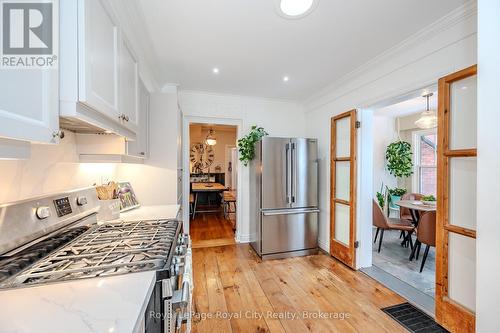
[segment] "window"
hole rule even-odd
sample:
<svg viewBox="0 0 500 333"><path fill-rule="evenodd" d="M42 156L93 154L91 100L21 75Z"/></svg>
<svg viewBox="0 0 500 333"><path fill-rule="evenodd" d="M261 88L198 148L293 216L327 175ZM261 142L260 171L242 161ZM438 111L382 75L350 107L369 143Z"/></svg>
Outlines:
<svg viewBox="0 0 500 333"><path fill-rule="evenodd" d="M420 131L415 133L414 142L414 150L415 172L413 185L417 192L426 195L432 195L436 196L437 186L437 157L436 153L437 141L437 135L435 131Z"/></svg>

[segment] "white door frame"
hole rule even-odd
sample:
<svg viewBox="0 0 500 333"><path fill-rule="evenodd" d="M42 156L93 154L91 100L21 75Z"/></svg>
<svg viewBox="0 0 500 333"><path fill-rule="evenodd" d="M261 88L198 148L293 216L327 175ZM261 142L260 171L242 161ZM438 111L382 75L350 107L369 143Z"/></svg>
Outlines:
<svg viewBox="0 0 500 333"><path fill-rule="evenodd" d="M190 230L189 201L190 179L189 161L190 139L189 124L196 123L226 125L232 125L237 127L237 138L242 137L242 119L208 117L190 116L184 116L183 119L182 143L183 171L182 197L183 217L184 223L189 233ZM235 240L238 241L237 236L240 229L242 218L241 219L242 206L241 201L242 197L241 178L241 163L238 162L237 168L238 172L237 180L238 182L236 207L237 205L236 214L236 223Z"/></svg>

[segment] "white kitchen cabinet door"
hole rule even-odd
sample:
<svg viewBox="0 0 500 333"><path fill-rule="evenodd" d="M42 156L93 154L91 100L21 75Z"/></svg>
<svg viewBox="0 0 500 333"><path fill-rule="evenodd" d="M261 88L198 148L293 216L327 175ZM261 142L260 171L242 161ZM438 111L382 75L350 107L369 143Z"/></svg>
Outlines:
<svg viewBox="0 0 500 333"><path fill-rule="evenodd" d="M58 70L54 69L2 69L0 75L0 137L34 142L47 143L57 143L59 138L55 135L59 129L59 106Z"/></svg>
<svg viewBox="0 0 500 333"><path fill-rule="evenodd" d="M150 133L149 129L150 117L149 106L150 100L150 96L149 92L141 80L139 80L139 93L138 124L137 139L134 141L128 141L128 155L145 158L149 158L149 137Z"/></svg>
<svg viewBox="0 0 500 333"><path fill-rule="evenodd" d="M121 37L120 48L120 69L119 67L120 79L119 94L120 100L119 109L122 115L121 120L124 126L135 132L137 131L139 119L139 99L138 94L139 85L138 62L136 57L125 37L122 33Z"/></svg>
<svg viewBox="0 0 500 333"><path fill-rule="evenodd" d="M120 30L116 20L101 0L80 0L78 4L79 22L78 32L79 50L79 89L78 93L80 102L116 121L118 120L120 115L119 108L119 39Z"/></svg>

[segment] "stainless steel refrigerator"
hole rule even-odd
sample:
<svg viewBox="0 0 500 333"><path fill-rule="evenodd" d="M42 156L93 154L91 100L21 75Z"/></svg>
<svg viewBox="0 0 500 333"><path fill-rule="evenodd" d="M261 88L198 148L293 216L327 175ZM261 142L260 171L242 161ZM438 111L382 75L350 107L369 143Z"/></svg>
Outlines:
<svg viewBox="0 0 500 333"><path fill-rule="evenodd" d="M315 253L318 249L318 154L317 139L264 137L255 147L255 156L250 165L250 237L251 245L258 255L264 259L273 259Z"/></svg>

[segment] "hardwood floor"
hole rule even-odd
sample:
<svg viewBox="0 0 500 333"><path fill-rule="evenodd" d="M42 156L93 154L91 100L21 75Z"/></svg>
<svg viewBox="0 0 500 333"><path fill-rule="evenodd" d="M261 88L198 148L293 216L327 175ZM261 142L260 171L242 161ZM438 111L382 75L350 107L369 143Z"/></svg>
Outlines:
<svg viewBox="0 0 500 333"><path fill-rule="evenodd" d="M190 234L193 248L228 245L235 244L234 234L231 221L225 219L222 214L214 213L200 213L196 215L195 219L190 221Z"/></svg>
<svg viewBox="0 0 500 333"><path fill-rule="evenodd" d="M193 332L207 333L232 332L405 332L407 331L379 309L384 307L402 303L404 299L362 273L353 271L337 261L324 254L280 260L261 261L247 244L193 249L194 280L195 286L193 299L194 303ZM327 318L314 318L321 314Z"/></svg>

